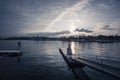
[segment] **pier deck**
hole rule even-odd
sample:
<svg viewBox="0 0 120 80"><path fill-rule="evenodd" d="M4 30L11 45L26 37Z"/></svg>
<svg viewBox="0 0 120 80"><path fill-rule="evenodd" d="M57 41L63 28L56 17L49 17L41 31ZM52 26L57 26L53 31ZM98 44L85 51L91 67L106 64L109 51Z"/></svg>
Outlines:
<svg viewBox="0 0 120 80"><path fill-rule="evenodd" d="M116 78L120 79L120 68L114 67L109 65L103 64L101 63L103 62L100 63L88 60L89 59L86 59L78 57L77 59L73 59L72 57L72 60L78 63L83 64L88 67L96 70L101 72L106 73L113 76L118 77ZM64 54L63 58L64 56L65 58L65 54L63 53L62 49L59 49L60 52L63 56ZM64 60L68 62L67 58ZM70 66L70 63L69 64Z"/></svg>
<svg viewBox="0 0 120 80"><path fill-rule="evenodd" d="M102 72L107 73L114 76L118 78L120 78L120 68L118 68L107 65L100 63L95 62L87 60L88 59L78 58L77 60L73 59L74 60L78 62L78 63L82 63L89 67L93 69L98 70Z"/></svg>
<svg viewBox="0 0 120 80"><path fill-rule="evenodd" d="M22 51L14 50L0 50L0 56L21 56L22 55Z"/></svg>

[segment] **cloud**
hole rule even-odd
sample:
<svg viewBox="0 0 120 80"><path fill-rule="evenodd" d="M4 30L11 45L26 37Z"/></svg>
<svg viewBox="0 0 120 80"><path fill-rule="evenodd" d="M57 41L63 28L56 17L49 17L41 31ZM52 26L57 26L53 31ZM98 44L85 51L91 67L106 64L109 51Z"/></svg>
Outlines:
<svg viewBox="0 0 120 80"><path fill-rule="evenodd" d="M5 35L9 34L13 35L14 34L22 34L38 32L46 32L44 31L53 32L58 31L58 32L66 30L70 30L71 32L73 31L81 25L82 25L84 29L92 30L92 32L95 27L100 31L95 31L100 34L102 33L106 33L110 32L112 35L112 32L117 33L119 33L120 31L120 21L116 21L116 19L120 18L119 12L120 10L119 3L120 1L118 0L111 0L113 1L110 5L110 1L109 0L103 1L105 0L33 0L35 1L31 0L0 0L0 25L1 23L0 29L0 33L1 35L5 34ZM97 25L95 24L103 22L106 23L100 27L96 26ZM111 27L106 27L106 26L110 26ZM106 9L109 8L111 9ZM103 32L98 32L101 31Z"/></svg>
<svg viewBox="0 0 120 80"><path fill-rule="evenodd" d="M74 0L76 1L70 0L33 0L35 1L31 0L10 0L12 1L8 0L0 0L0 24L1 24L0 28L0 32L1 36L3 34L23 34L35 32L43 32L51 21L56 18L56 15L57 17L59 13L60 13L65 9L72 6L73 5L80 0ZM53 29L54 31L54 28Z"/></svg>
<svg viewBox="0 0 120 80"><path fill-rule="evenodd" d="M114 28L111 28L111 25L105 25L100 29L107 30L114 30Z"/></svg>
<svg viewBox="0 0 120 80"><path fill-rule="evenodd" d="M113 29L114 27L114 31L115 33L120 35L120 19L118 19L114 21L110 24Z"/></svg>
<svg viewBox="0 0 120 80"><path fill-rule="evenodd" d="M34 36L38 36L51 37L55 37L60 35L69 34L70 34L70 31L62 31L60 32L44 32L32 33L31 33L27 35Z"/></svg>
<svg viewBox="0 0 120 80"><path fill-rule="evenodd" d="M95 32L93 34L97 35L101 34L106 35L116 35L116 34L120 35L120 19L117 19L115 20L108 23L107 21L106 23L104 22L99 23L94 27L93 31Z"/></svg>
<svg viewBox="0 0 120 80"><path fill-rule="evenodd" d="M80 29L78 28L73 31L78 32L83 32L88 33L92 33L93 31L86 29L82 28Z"/></svg>
<svg viewBox="0 0 120 80"><path fill-rule="evenodd" d="M59 30L56 26L60 25L62 26L58 26L60 27L63 26L61 27L66 26L67 27L68 26L71 32L71 28L72 30L75 25L76 17L77 17L76 12L79 11L80 11L87 6L88 6L89 2L89 0L81 0L75 4L71 7L67 8L62 12L57 16L59 17L57 17L47 26L46 31L53 31L50 29L55 28L58 30ZM61 24L65 24L63 25Z"/></svg>
<svg viewBox="0 0 120 80"><path fill-rule="evenodd" d="M99 7L102 9L111 9L109 8L111 7L104 3L100 3L102 4L98 4L98 8Z"/></svg>

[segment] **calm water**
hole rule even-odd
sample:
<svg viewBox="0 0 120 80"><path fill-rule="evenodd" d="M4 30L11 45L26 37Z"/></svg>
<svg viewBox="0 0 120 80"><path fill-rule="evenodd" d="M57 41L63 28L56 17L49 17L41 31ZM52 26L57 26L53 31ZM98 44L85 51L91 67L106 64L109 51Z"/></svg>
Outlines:
<svg viewBox="0 0 120 80"><path fill-rule="evenodd" d="M68 67L64 61L60 53L59 52L59 48L62 48L65 53L66 51L68 43L69 42L53 41L22 41L22 45L21 49L23 52L23 54L20 59L20 60L19 64L16 57L6 57L0 56L0 80L77 80L75 76L74 76L72 72ZM73 52L79 57L83 57L92 60L96 61L96 56L99 56L104 60L104 64L108 63L109 61L105 60L103 59L105 59L109 58L105 56L115 57L116 60L116 61L120 62L116 58L120 58L120 43L84 43L72 42L72 46ZM109 75L101 73L87 67L86 67L81 70L84 70L84 73L82 73L79 75L86 74L89 78L91 80L114 80L112 79L117 80L117 79ZM16 50L17 48L17 42L19 41L0 41L0 50ZM115 63L113 64L117 67L119 67L119 64ZM81 77L81 79L85 80ZM109 63L110 65L111 63L111 62ZM102 56L104 57L101 57Z"/></svg>

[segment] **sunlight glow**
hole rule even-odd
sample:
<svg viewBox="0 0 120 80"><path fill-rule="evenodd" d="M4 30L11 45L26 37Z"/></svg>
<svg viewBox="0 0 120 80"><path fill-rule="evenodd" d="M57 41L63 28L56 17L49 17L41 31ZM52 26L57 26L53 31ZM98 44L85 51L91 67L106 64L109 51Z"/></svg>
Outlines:
<svg viewBox="0 0 120 80"><path fill-rule="evenodd" d="M71 42L71 45L72 53L75 54L75 42Z"/></svg>
<svg viewBox="0 0 120 80"><path fill-rule="evenodd" d="M71 20L70 27L69 31L73 34L74 34L74 31L76 27L75 26L74 22L72 21Z"/></svg>
<svg viewBox="0 0 120 80"><path fill-rule="evenodd" d="M74 26L76 26L76 18L73 17L76 17L76 11L81 11L85 6L86 8L86 6L89 2L89 0L80 0L79 2L71 7L66 9L57 17L47 26L46 31L55 31L53 30L57 31L58 29L58 31L63 29L64 30L68 30L66 29L71 28L69 29L71 33L74 31Z"/></svg>
<svg viewBox="0 0 120 80"><path fill-rule="evenodd" d="M72 55L72 58L77 59L78 57L77 53L75 51L75 46L76 46L75 42L71 42Z"/></svg>

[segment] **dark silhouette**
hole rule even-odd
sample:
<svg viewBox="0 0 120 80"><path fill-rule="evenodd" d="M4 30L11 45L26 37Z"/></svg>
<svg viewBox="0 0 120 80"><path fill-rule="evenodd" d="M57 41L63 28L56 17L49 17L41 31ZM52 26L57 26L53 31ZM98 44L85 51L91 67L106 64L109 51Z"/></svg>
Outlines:
<svg viewBox="0 0 120 80"><path fill-rule="evenodd" d="M71 43L69 42L67 50L67 55L68 57L72 57L72 54Z"/></svg>
<svg viewBox="0 0 120 80"><path fill-rule="evenodd" d="M60 37L41 37L37 36L29 37L14 37L4 38L0 38L0 40L31 40L40 41L38 40L43 41L72 41L85 42L107 42L105 43L110 42L108 43L113 42L120 42L120 35L110 35L108 36L104 35L92 36L88 36L82 35L84 36L73 35L75 36L64 37L66 36Z"/></svg>
<svg viewBox="0 0 120 80"><path fill-rule="evenodd" d="M21 41L18 41L17 46L17 50L20 50L21 48Z"/></svg>

